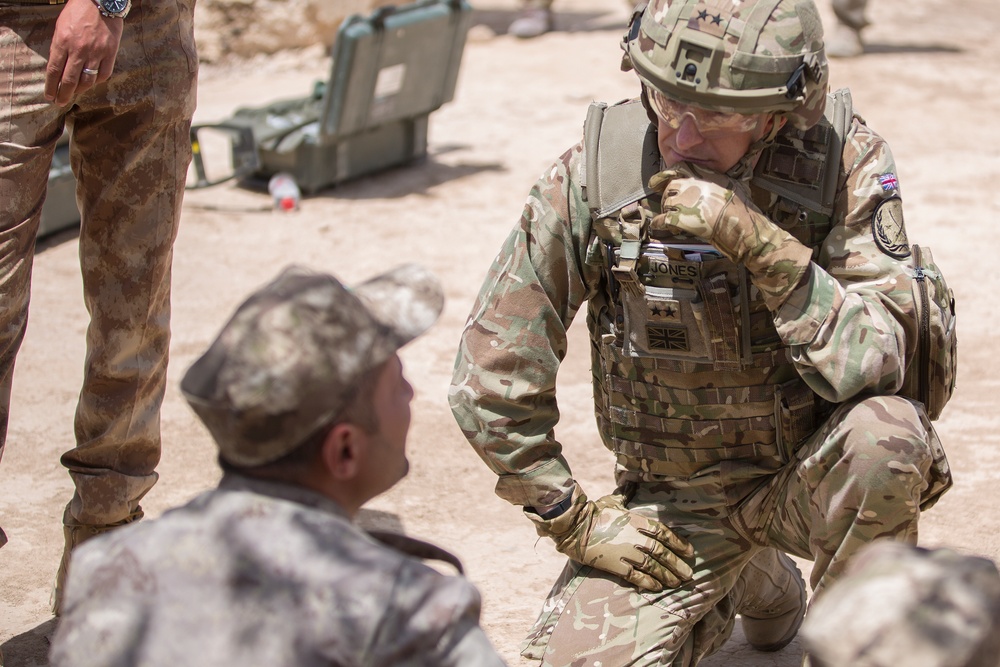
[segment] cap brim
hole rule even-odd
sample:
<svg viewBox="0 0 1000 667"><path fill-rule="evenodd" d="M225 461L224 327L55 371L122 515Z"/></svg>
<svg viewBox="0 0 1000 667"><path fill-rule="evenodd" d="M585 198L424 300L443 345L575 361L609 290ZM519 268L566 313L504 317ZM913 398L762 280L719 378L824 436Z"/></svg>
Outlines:
<svg viewBox="0 0 1000 667"><path fill-rule="evenodd" d="M426 331L435 323L443 309L444 297L440 283L430 271L417 264L406 264L354 286L351 291L365 306L373 317L392 333L397 347L401 347Z"/></svg>

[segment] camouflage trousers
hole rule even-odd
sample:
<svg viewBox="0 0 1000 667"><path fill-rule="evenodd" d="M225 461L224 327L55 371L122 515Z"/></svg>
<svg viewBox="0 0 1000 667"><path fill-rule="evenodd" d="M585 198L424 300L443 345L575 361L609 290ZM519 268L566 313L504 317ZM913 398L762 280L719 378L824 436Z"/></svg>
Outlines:
<svg viewBox="0 0 1000 667"><path fill-rule="evenodd" d="M705 475L682 481L639 482L628 506L635 511L659 519L692 543L694 579L681 588L655 593L639 590L613 576L570 561L553 588L522 650L525 657L538 659L546 666L587 665L664 665L691 667L720 648L732 631L737 610L729 594L745 565L761 549L768 546L814 561L811 580L815 598L843 573L847 560L866 543L885 538L915 544L919 514L950 486L950 471L940 442L921 406L901 397L873 397L838 407L820 429L800 445L793 460L772 475L764 477L758 488L743 500L726 502L726 480L734 471L711 470ZM628 482L628 471L619 477Z"/></svg>
<svg viewBox="0 0 1000 667"><path fill-rule="evenodd" d="M160 452L159 411L165 387L169 337L171 263L190 151L189 128L195 104L197 63L193 34L193 0L138 0L127 18L114 72L109 80L85 92L65 108L47 102L43 95L45 68L60 5L10 5L0 0L0 193L0 297L0 455L5 445L15 358L26 330L34 249L52 156L65 126L71 135L71 164L77 180L77 201L82 217L79 246L85 305L89 313L84 378L75 418L76 447L61 457L76 486L67 517L77 523L103 525L126 519L155 481Z"/></svg>

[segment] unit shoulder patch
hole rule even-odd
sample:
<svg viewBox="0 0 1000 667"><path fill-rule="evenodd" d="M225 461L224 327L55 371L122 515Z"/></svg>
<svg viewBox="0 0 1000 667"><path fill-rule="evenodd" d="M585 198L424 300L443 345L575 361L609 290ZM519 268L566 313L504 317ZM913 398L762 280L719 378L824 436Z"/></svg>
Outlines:
<svg viewBox="0 0 1000 667"><path fill-rule="evenodd" d="M896 259L904 259L910 256L910 248L904 225L901 198L896 195L880 202L874 210L872 218L872 232L876 244L883 253Z"/></svg>

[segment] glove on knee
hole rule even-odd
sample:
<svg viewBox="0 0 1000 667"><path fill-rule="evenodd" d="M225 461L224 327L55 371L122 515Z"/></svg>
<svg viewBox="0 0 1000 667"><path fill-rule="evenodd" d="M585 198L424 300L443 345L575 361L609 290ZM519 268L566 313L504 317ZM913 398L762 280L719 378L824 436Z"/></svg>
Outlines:
<svg viewBox="0 0 1000 667"><path fill-rule="evenodd" d="M655 592L676 587L693 576L692 568L681 558L694 556L692 546L659 521L647 518L626 508L624 493L618 492L591 502L577 486L570 508L563 514L548 521L530 511L525 512L536 525L537 532L554 540L559 551L576 561L619 576L636 586Z"/></svg>

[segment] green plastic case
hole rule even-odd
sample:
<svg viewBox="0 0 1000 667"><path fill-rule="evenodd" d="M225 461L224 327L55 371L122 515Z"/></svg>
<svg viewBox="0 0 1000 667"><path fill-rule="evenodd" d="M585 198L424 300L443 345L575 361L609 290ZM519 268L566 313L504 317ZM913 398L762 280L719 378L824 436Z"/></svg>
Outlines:
<svg viewBox="0 0 1000 667"><path fill-rule="evenodd" d="M421 0L407 5L380 8L367 17L352 15L342 23L335 41L329 82L319 82L309 97L276 102L265 107L238 109L230 120L214 127L228 127L236 131L250 128L257 159L233 153L234 165L253 165L250 179L265 179L277 172L291 173L304 193L312 193L341 182L412 161L427 155L428 116L454 97L459 68L471 19L471 6L464 0Z"/></svg>

